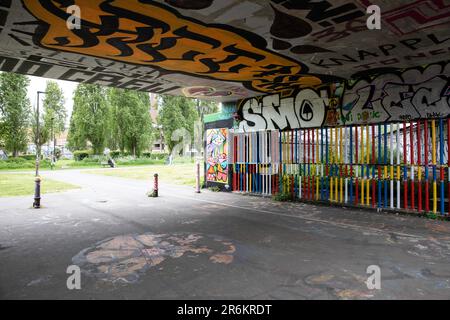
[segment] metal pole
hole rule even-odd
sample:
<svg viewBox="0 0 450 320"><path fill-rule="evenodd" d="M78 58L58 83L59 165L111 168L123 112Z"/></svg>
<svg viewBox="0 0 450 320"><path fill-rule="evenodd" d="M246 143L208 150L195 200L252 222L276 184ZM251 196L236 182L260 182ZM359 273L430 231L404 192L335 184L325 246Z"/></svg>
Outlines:
<svg viewBox="0 0 450 320"><path fill-rule="evenodd" d="M35 176L37 177L39 174L39 162L40 148L40 144L39 117L40 119L39 110L39 92L37 95L37 99L36 118L36 153Z"/></svg>
<svg viewBox="0 0 450 320"><path fill-rule="evenodd" d="M200 193L200 163L198 160L196 163L196 193Z"/></svg>
<svg viewBox="0 0 450 320"><path fill-rule="evenodd" d="M40 93L45 94L45 92L38 91L37 94L36 117L36 163L35 168L36 166L35 177L35 190L33 208L38 209L42 206L40 204L41 196L40 187L41 179L39 175L40 158L41 154L40 145L40 116L39 101L39 97Z"/></svg>
<svg viewBox="0 0 450 320"><path fill-rule="evenodd" d="M36 117L36 162L35 183L35 191L33 207L37 209L40 208L40 181L39 173L40 151L40 130L39 125L40 127L39 100L39 93L41 92L37 92L37 96Z"/></svg>
<svg viewBox="0 0 450 320"><path fill-rule="evenodd" d="M52 157L52 161L54 161L55 157L56 140L56 134L54 126L54 117L52 117L52 136L53 142Z"/></svg>
<svg viewBox="0 0 450 320"><path fill-rule="evenodd" d="M52 116L51 121L51 139L53 139L53 149L51 153L51 157L50 162L51 166L51 170L53 170L53 166L54 152L55 152L54 147L54 125L53 123L54 119Z"/></svg>

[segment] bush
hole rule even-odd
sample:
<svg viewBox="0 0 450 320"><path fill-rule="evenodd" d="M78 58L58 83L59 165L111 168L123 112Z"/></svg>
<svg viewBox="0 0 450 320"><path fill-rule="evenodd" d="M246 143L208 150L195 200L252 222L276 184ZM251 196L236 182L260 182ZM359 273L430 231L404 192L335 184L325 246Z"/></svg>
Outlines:
<svg viewBox="0 0 450 320"><path fill-rule="evenodd" d="M27 160L17 157L19 158L10 158L6 160L0 160L0 170L7 170L26 169L30 169L35 168L35 160ZM46 159L40 161L40 168L50 168L50 161Z"/></svg>
<svg viewBox="0 0 450 320"><path fill-rule="evenodd" d="M154 153L147 151L141 153L141 156L135 158L138 159L142 159L144 158L156 160L162 160L167 158L169 154L165 153ZM118 150L110 151L110 155L113 159L133 157L132 156L129 152L122 152Z"/></svg>
<svg viewBox="0 0 450 320"><path fill-rule="evenodd" d="M7 160L0 160L0 170L34 169L35 165L35 159L31 160L27 160L17 157L19 158L10 158ZM115 161L118 166L153 165L164 165L164 160L147 158L147 157L136 158L129 156L127 157L121 157L115 160ZM64 167L99 167L101 162L107 161L107 157L100 155L88 155L90 156L77 161L69 161L69 163L64 163ZM40 160L40 169L48 169L51 167L51 163L50 159Z"/></svg>
<svg viewBox="0 0 450 320"><path fill-rule="evenodd" d="M74 159L77 161L81 161L86 158L93 154L92 150L78 150L74 152L73 153Z"/></svg>
<svg viewBox="0 0 450 320"><path fill-rule="evenodd" d="M10 158L6 160L0 160L0 169L4 169L8 170L13 169L30 169L35 167L35 162L33 161L28 161L24 159L16 158Z"/></svg>
<svg viewBox="0 0 450 320"><path fill-rule="evenodd" d="M11 163L22 164L26 162L27 162L27 160L23 158L18 157L12 158L14 157L11 157L6 160L3 160L7 162L7 163Z"/></svg>
<svg viewBox="0 0 450 320"><path fill-rule="evenodd" d="M278 201L284 202L287 201L291 201L292 199L292 195L287 193L278 193L273 196L273 200Z"/></svg>
<svg viewBox="0 0 450 320"><path fill-rule="evenodd" d="M94 164L99 163L103 160L102 159L101 157L97 157L93 156L95 157L90 157L84 158L84 159L80 161L85 164Z"/></svg>
<svg viewBox="0 0 450 320"><path fill-rule="evenodd" d="M156 153L148 152L144 152L141 154L141 158L147 158L155 160L162 160L166 159L169 155L166 153Z"/></svg>
<svg viewBox="0 0 450 320"><path fill-rule="evenodd" d="M110 154L110 156L114 159L118 158L119 156L120 158L120 151L111 151Z"/></svg>
<svg viewBox="0 0 450 320"><path fill-rule="evenodd" d="M119 165L125 166L130 165L147 165L160 164L164 164L164 160L160 160L147 158L136 158L128 157L124 157L122 158L116 159L116 164Z"/></svg>
<svg viewBox="0 0 450 320"><path fill-rule="evenodd" d="M152 154L151 154L150 158L152 159L159 160L163 160L165 159L170 155L166 153L154 153Z"/></svg>
<svg viewBox="0 0 450 320"><path fill-rule="evenodd" d="M40 168L50 168L51 166L51 161L48 159L43 159L45 160L41 160L40 163ZM34 164L33 162L33 166L34 168Z"/></svg>
<svg viewBox="0 0 450 320"><path fill-rule="evenodd" d="M109 155L110 155L111 158L116 159L121 157L125 157L130 156L130 153L125 151L126 152L122 152L119 150L114 150L116 151L111 151Z"/></svg>
<svg viewBox="0 0 450 320"><path fill-rule="evenodd" d="M34 160L36 159L36 155L28 154L24 155L19 156L19 158L27 160Z"/></svg>

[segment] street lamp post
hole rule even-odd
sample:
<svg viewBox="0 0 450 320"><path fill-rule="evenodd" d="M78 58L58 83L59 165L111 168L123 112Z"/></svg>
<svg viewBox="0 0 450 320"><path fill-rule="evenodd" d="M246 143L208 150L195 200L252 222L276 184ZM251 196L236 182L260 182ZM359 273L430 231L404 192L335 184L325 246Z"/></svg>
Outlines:
<svg viewBox="0 0 450 320"><path fill-rule="evenodd" d="M56 163L56 135L53 122L54 120L54 118L52 118L52 123L53 139L53 158L54 164L53 162L54 166Z"/></svg>
<svg viewBox="0 0 450 320"><path fill-rule="evenodd" d="M35 166L36 170L35 175L35 191L33 207L37 209L40 208L40 202L41 198L40 193L40 184L41 180L39 174L39 169L41 152L40 147L40 117L39 102L39 98L40 94L46 94L46 92L38 91L37 94L36 118L36 162Z"/></svg>
<svg viewBox="0 0 450 320"><path fill-rule="evenodd" d="M51 163L50 161L51 170L53 170L55 153L55 146L54 129L54 118L52 115L51 120L51 137L50 137L53 141L53 148L51 154Z"/></svg>

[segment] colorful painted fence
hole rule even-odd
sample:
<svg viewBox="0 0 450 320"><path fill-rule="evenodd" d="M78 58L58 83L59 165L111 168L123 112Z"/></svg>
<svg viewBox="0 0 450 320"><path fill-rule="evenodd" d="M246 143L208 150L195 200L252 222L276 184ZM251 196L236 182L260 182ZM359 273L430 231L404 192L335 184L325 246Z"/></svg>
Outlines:
<svg viewBox="0 0 450 320"><path fill-rule="evenodd" d="M294 199L320 201L385 209L402 209L446 215L450 214L450 160L447 153L450 148L450 119L436 119L394 123L370 124L358 126L309 128L284 131L274 130L241 133L229 131L229 155L232 179L231 187L233 191L272 195L280 193L288 194Z"/></svg>

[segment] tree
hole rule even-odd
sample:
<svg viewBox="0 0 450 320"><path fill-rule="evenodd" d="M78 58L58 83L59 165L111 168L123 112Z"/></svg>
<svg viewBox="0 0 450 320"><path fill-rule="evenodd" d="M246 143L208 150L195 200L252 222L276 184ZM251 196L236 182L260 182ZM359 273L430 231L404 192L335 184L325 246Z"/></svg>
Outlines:
<svg viewBox="0 0 450 320"><path fill-rule="evenodd" d="M27 97L27 88L29 84L29 80L26 76L12 73L4 73L6 72L0 74L0 130L5 149L12 153L13 157L16 157L20 152L26 150L30 115L31 108L30 103Z"/></svg>
<svg viewBox="0 0 450 320"><path fill-rule="evenodd" d="M215 101L211 100L202 100L198 99L196 100L197 106L197 111L199 119L203 120L204 115L215 113L219 112L219 103Z"/></svg>
<svg viewBox="0 0 450 320"><path fill-rule="evenodd" d="M44 126L43 131L48 133L47 139L44 142L50 139L53 139L57 135L61 133L65 130L65 126L67 115L65 107L65 101L63 92L56 82L52 81L47 81L46 90L46 94L43 102L44 112ZM50 133L54 133L52 137L50 137Z"/></svg>
<svg viewBox="0 0 450 320"><path fill-rule="evenodd" d="M148 148L153 138L153 133L152 123L150 115L150 102L149 93L112 88L108 90L108 98L111 108L111 131L110 146L118 146L122 152L126 149L134 156L139 156L142 150Z"/></svg>
<svg viewBox="0 0 450 320"><path fill-rule="evenodd" d="M180 97L181 103L181 111L183 116L185 120L185 123L184 128L188 131L189 135L190 133L191 141L186 141L190 144L192 144L194 137L194 130L195 122L199 120L198 112L195 99L190 98Z"/></svg>
<svg viewBox="0 0 450 320"><path fill-rule="evenodd" d="M88 141L92 146L93 150L95 154L101 154L104 150L108 128L108 124L109 110L106 98L106 89L98 85L88 84L79 84L74 93L74 106L71 118L68 138L69 142L69 149L74 150L86 146Z"/></svg>
<svg viewBox="0 0 450 320"><path fill-rule="evenodd" d="M178 142L173 140L172 138L177 129L185 129L190 134L191 140L189 143L192 143L194 132L194 123L198 118L198 114L195 108L196 104L194 100L179 96L162 95L162 105L159 114L158 123L162 126L165 142L169 149L170 153Z"/></svg>
<svg viewBox="0 0 450 320"><path fill-rule="evenodd" d="M5 131L3 127L3 124L0 120L0 150L1 150L5 147L5 143L4 138L5 134L4 130Z"/></svg>
<svg viewBox="0 0 450 320"><path fill-rule="evenodd" d="M5 142L6 132L6 127L4 122L3 121L3 113L1 105L0 106L0 151L5 148L6 140Z"/></svg>
<svg viewBox="0 0 450 320"><path fill-rule="evenodd" d="M38 120L37 116L37 112L35 109L32 114L31 120L32 138L33 143L37 146L42 147L50 138L50 133L44 123L44 117L41 113ZM37 126L39 120L39 138L37 135Z"/></svg>
<svg viewBox="0 0 450 320"><path fill-rule="evenodd" d="M78 108L77 104L73 106L72 114L70 119L69 130L67 139L68 144L68 148L73 151L78 150L86 149L87 143L85 136L78 127L78 122L81 122L77 120L74 120L78 117L75 115L79 114Z"/></svg>

